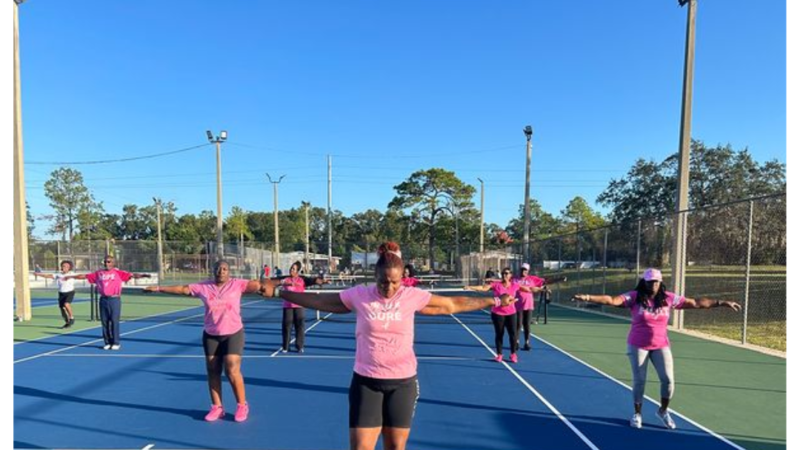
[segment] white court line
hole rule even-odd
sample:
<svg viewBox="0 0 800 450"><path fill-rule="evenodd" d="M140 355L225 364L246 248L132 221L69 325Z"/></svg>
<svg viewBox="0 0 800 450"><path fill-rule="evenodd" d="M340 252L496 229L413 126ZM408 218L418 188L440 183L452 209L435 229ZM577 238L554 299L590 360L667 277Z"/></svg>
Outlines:
<svg viewBox="0 0 800 450"><path fill-rule="evenodd" d="M321 319L317 320L314 324L305 329L305 332L308 332L319 324L324 320L331 316L334 313L328 313L326 316ZM282 347L278 347L280 348L274 352L274 353L270 355L270 357L274 357L280 353L281 353L282 349ZM290 341L289 344L291 347L291 344L295 342L296 338Z"/></svg>
<svg viewBox="0 0 800 450"><path fill-rule="evenodd" d="M73 330L68 332L64 332L56 335L40 337L41 338L32 339L13 343L16 345L24 344L38 341L46 339L50 339L68 335L74 333L101 328L102 324L97 326ZM182 312L202 307L202 304L190 307L156 314L122 321L119 323L124 323L133 322L146 319L162 316L164 315Z"/></svg>
<svg viewBox="0 0 800 450"><path fill-rule="evenodd" d="M594 450L598 450L600 449L579 430L551 404L534 388L510 366L503 360L502 364L549 409L567 426L590 448ZM496 356L496 353L476 334L466 325L454 315L450 315L461 325L492 354Z"/></svg>
<svg viewBox="0 0 800 450"><path fill-rule="evenodd" d="M622 386L629 390L633 388L629 386L588 363L574 356L551 343L539 337L532 334L534 338L562 353L575 361L580 363L601 375ZM721 440L727 444L739 450L747 450L742 447L732 442L726 438L689 418L671 408L670 407L670 412L675 415L690 423L696 427ZM652 403L660 407L660 402L653 399L648 396L644 397Z"/></svg>
<svg viewBox="0 0 800 450"><path fill-rule="evenodd" d="M103 341L103 338L99 338L79 344L66 347L21 359L13 361L15 364L32 360L45 356L49 356L69 350ZM154 325L120 334L120 337L138 333L144 331L176 323L198 317L204 316L205 312L175 320ZM255 302L254 300L245 304L249 304ZM156 316L148 316L152 318Z"/></svg>

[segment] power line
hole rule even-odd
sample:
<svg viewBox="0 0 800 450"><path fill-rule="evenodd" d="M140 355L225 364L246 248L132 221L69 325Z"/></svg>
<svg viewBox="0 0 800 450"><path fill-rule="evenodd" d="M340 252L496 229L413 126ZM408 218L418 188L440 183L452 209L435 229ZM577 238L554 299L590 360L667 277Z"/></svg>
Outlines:
<svg viewBox="0 0 800 450"><path fill-rule="evenodd" d="M26 161L25 165L83 165L104 164L133 161L136 160L150 159L175 154L192 150L208 146L211 144L207 144L198 145L177 150L155 154L135 157L123 158L112 160L84 161L65 162L41 161Z"/></svg>

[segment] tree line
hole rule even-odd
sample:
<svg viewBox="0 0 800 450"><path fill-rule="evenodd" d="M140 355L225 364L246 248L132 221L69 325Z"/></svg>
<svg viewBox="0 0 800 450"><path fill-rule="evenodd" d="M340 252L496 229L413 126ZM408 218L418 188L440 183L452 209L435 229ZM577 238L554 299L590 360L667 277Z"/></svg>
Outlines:
<svg viewBox="0 0 800 450"><path fill-rule="evenodd" d="M333 233L332 252L337 255L373 251L381 241L394 240L403 243L404 252L410 256L435 261L477 250L480 237L480 215L473 200L475 188L463 182L451 171L440 167L416 171L394 188L396 194L383 211L371 209L348 216L337 210L332 212L331 222ZM576 196L557 214L546 212L535 198L530 201L532 241L615 224L630 226L638 220L667 217L674 211L678 153L659 161L638 159L623 178L613 179L595 201L611 210L606 216L593 209L583 197ZM156 240L156 205L125 204L119 213L107 212L101 201L97 201L78 170L62 166L52 172L44 187L52 209L48 233L61 236L61 240ZM729 146L707 147L702 141L692 141L689 197L691 208L703 208L744 198L786 192L785 165L774 160L763 163L756 162L746 149L736 151ZM216 214L210 210L196 214L180 214L174 202L162 202L162 236L175 250L184 253L205 252L205 242L216 240ZM328 251L327 209L304 202L296 207L278 211L281 252L305 250L306 208L308 212L311 250L322 254ZM269 243L274 240L273 212L246 211L234 206L224 218L224 238L226 242ZM716 242L719 247L742 245L741 238L731 230L742 223L736 212L723 212L702 218L694 224L704 243ZM492 223L486 224L486 250L499 249L522 240L524 205L519 205L518 215L504 226ZM765 208L757 213L756 221L776 229L785 224L785 205L782 220L777 220L775 208ZM782 240L772 234L764 237L772 248L785 247L785 231ZM35 223L29 214L29 234Z"/></svg>

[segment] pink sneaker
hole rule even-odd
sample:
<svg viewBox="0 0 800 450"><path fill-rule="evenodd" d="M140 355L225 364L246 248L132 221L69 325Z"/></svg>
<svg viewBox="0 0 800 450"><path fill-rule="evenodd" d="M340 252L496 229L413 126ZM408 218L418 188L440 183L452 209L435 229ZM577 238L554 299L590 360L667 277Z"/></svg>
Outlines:
<svg viewBox="0 0 800 450"><path fill-rule="evenodd" d="M212 405L212 406L209 412L205 417L205 421L212 422L220 419L225 415L224 409L222 405Z"/></svg>
<svg viewBox="0 0 800 450"><path fill-rule="evenodd" d="M247 403L242 404L237 404L237 409L234 418L236 422L242 422L247 420L249 412L249 407Z"/></svg>
<svg viewBox="0 0 800 450"><path fill-rule="evenodd" d="M497 362L502 362L503 360L503 355L501 354L497 354L497 356L493 359Z"/></svg>
<svg viewBox="0 0 800 450"><path fill-rule="evenodd" d="M517 363L518 362L518 358L516 353L512 353L510 357L510 361L513 363Z"/></svg>

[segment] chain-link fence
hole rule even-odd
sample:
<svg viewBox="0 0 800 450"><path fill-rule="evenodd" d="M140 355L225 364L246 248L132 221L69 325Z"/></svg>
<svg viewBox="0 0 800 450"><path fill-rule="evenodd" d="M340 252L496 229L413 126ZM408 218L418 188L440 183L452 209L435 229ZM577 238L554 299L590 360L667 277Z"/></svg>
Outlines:
<svg viewBox="0 0 800 450"><path fill-rule="evenodd" d="M786 198L785 194L731 203L687 212L687 264L684 295L694 298L706 297L738 301L745 308L741 314L723 307L710 310L687 310L677 324L685 328L783 351L786 346ZM564 274L569 281L553 286L553 302L567 304L574 293L618 294L635 289L640 273L647 267L661 267L667 288L672 288L672 267L673 217L649 218L592 230L578 230L573 233L530 242L532 271L541 275ZM327 242L281 242L281 252L275 252L273 242L224 243L222 252L234 276L256 278L262 275L264 266L270 266L270 275L276 275L276 268L286 274L294 261L304 262L306 274L324 273L335 281L372 282L378 243L365 236L362 242L341 242L334 236L329 257ZM521 245L487 244L482 253L475 243L438 240L431 249L428 241L397 240L403 251L404 260L416 267L419 275L450 282L438 285L455 286L481 283L487 271L509 267L516 272L524 261ZM30 246L31 266L54 272L62 259L72 260L78 272L101 268L104 254L115 254L118 267L129 271L158 273L157 241L110 241L33 241ZM163 245L163 281L168 284L208 278L217 254L216 242L197 243L165 241ZM610 314L627 315L627 310L581 304L585 308L595 308Z"/></svg>
<svg viewBox="0 0 800 450"><path fill-rule="evenodd" d="M716 308L709 310L685 310L681 319L674 322L682 328L786 352L786 196L783 194L746 200L687 212L685 296L693 298L705 297L740 302L744 311L736 312L728 308ZM655 219L647 219L591 230L584 230L531 243L531 260L533 271L541 275L563 274L569 278L567 282L553 286L553 301L622 316L630 314L625 309L570 302L571 297L577 293L617 295L634 289L643 270L648 267L662 268L665 286L670 290L673 284L671 260L674 216ZM462 256L462 276L475 278L490 268L510 267L516 272L523 259L521 246L508 246L504 252L478 253Z"/></svg>

